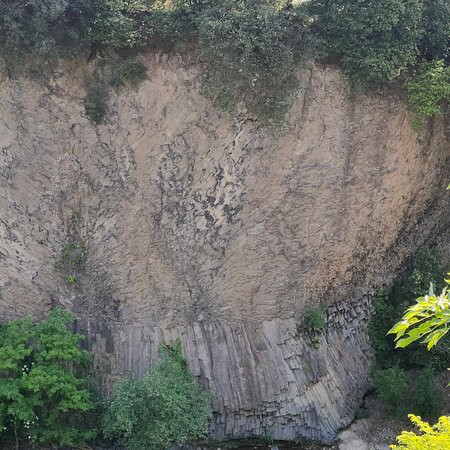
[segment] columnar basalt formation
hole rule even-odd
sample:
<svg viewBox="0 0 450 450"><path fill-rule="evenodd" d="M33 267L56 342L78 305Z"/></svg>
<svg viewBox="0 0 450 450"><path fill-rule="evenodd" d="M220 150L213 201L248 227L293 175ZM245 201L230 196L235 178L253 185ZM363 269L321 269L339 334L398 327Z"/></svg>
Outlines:
<svg viewBox="0 0 450 450"><path fill-rule="evenodd" d="M0 319L5 320L29 314L42 318L52 305L61 304L76 311L108 390L115 378L131 368L140 376L156 360L158 344L181 338L190 369L215 395L211 432L217 439L267 435L284 440L304 436L329 442L351 419L367 386L370 358L367 327L370 310L369 292L388 281L418 247L449 225L445 189L448 178L448 123L438 117L417 134L410 127L412 115L400 93L394 90L351 97L338 69L314 65L302 71L299 92L283 134L264 129L241 105L233 118L215 108L200 93L199 68L180 57L149 54L141 56L148 68L148 79L137 88L110 92L109 111L104 124L94 127L83 114L84 80L91 67L79 61L55 63L51 71L39 77L3 74L0 83ZM326 307L327 329L315 345L303 324L304 309L319 305ZM68 284L62 253L67 243L85 248L85 259L76 270L76 283Z"/></svg>

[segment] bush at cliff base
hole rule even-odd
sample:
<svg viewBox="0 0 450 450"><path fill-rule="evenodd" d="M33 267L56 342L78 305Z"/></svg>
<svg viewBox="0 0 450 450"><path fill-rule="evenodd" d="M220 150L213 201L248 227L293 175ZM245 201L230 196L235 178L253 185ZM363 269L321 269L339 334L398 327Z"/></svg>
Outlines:
<svg viewBox="0 0 450 450"><path fill-rule="evenodd" d="M121 380L117 383L114 395L109 405L104 419L103 430L106 438L119 440L125 444L129 450L160 450L169 448L173 445L188 443L204 437L208 428L208 422L211 415L211 402L210 395L202 390L194 381L189 372L181 351L181 344L178 340L173 349L162 346L160 350L161 362L152 368L141 381L130 377Z"/></svg>

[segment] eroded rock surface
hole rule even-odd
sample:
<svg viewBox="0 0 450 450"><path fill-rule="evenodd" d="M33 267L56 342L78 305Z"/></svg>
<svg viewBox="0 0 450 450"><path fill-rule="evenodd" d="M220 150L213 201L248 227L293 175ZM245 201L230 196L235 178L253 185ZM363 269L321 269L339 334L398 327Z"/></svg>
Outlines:
<svg viewBox="0 0 450 450"><path fill-rule="evenodd" d="M304 70L298 99L291 110L289 130L279 137L262 128L242 107L234 118L222 113L200 95L198 68L180 58L149 54L143 57L150 78L134 90L111 91L107 122L95 128L83 115L84 79L90 68L80 61L55 65L51 74L39 78L3 76L0 85L0 317L3 321L28 314L42 318L52 305L61 304L76 311L108 388L116 377L130 368L140 375L156 360L158 344L181 337L191 371L215 393L215 415L210 429L217 439L262 435L284 440L304 436L328 442L350 421L367 385L370 357L366 328L371 308L368 293L390 279L413 251L448 225L445 190L448 174L448 144L445 119L436 119L418 135L410 129L411 115L398 93L387 92L351 98L337 69L315 66ZM321 304L327 308L328 327L317 349L302 326L304 309ZM71 268L61 257L68 244L85 248L85 261ZM68 269L75 273L76 283L67 285Z"/></svg>

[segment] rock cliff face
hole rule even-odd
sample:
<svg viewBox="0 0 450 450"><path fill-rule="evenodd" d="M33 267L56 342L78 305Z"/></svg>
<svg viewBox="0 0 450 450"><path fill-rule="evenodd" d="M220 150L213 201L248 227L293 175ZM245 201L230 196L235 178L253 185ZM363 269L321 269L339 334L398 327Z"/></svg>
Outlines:
<svg viewBox="0 0 450 450"><path fill-rule="evenodd" d="M282 440L304 436L328 442L350 421L367 384L371 353L366 334L371 290L389 280L413 251L448 225L445 195L449 147L445 119L437 119L418 135L410 129L411 115L401 97L393 91L350 98L339 70L315 65L303 71L299 96L291 111L288 131L274 137L241 108L233 118L217 110L199 92L199 69L180 58L149 54L142 57L148 68L148 79L135 90L126 87L119 93L111 92L106 123L95 128L83 115L85 64L78 61L55 64L50 76L1 76L0 97L0 320L26 316L43 317L52 305L62 304L77 313L108 389L116 377L130 368L140 375L157 359L158 344L180 338L191 370L215 394L212 434L219 439L266 435ZM303 324L304 309L321 304L326 309L327 330L315 345ZM67 284L68 273L76 276L76 283Z"/></svg>

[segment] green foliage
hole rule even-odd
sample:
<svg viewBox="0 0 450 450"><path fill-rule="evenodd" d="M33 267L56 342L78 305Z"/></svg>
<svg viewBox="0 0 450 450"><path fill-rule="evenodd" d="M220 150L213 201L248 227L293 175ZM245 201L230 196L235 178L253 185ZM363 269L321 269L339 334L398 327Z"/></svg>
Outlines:
<svg viewBox="0 0 450 450"><path fill-rule="evenodd" d="M434 348L429 352L422 346L413 343L409 347L395 350L391 336L387 335L393 324L401 320L404 312L411 304L413 299L417 297L427 290L431 281L440 289L444 286L442 280L445 273L443 256L439 251L432 249L423 249L417 253L408 272L397 280L391 288L380 292L373 299L373 304L375 308L375 314L369 325L369 334L375 354L377 365L383 369L398 365L406 370L426 367L430 365L437 370L446 368L446 363L450 358L450 341L447 336L443 339L442 344L439 348Z"/></svg>
<svg viewBox="0 0 450 450"><path fill-rule="evenodd" d="M435 60L448 60L450 48L450 2L447 0L424 0L424 9L422 17L422 27L425 31L420 42L420 48L422 56L428 61Z"/></svg>
<svg viewBox="0 0 450 450"><path fill-rule="evenodd" d="M119 61L114 65L113 72L113 76L110 82L110 84L117 88L124 85L128 82L131 86L135 87L141 82L146 79L147 75L147 68L139 61L135 59L125 59Z"/></svg>
<svg viewBox="0 0 450 450"><path fill-rule="evenodd" d="M390 288L383 288L372 297L372 304L375 310L375 314L370 322L368 331L372 347L374 350L377 361L382 367L386 367L386 360L389 360L388 366L389 366L392 347L392 340L388 339L386 335L390 324L396 312L396 304L390 301Z"/></svg>
<svg viewBox="0 0 450 450"><path fill-rule="evenodd" d="M426 343L428 351L437 344L448 332L450 321L450 301L448 297L448 286L443 288L442 293L437 297L433 291L433 286L431 283L429 294L424 297L419 297L416 304L408 308L401 321L394 325L388 332L388 334L396 334L396 348L403 348L416 341L423 338L422 343ZM450 280L446 280L447 285L450 284Z"/></svg>
<svg viewBox="0 0 450 450"><path fill-rule="evenodd" d="M61 264L66 265L68 269L76 269L81 267L84 262L86 258L86 246L81 243L77 243L73 241L69 241L64 247L61 254Z"/></svg>
<svg viewBox="0 0 450 450"><path fill-rule="evenodd" d="M436 417L441 411L443 406L444 400L441 389L436 385L434 372L429 366L418 373L414 372L409 373L399 367L395 366L384 370L379 370L374 373L374 381L378 397L380 398L389 414L393 416L399 417L407 412L411 412L428 417Z"/></svg>
<svg viewBox="0 0 450 450"><path fill-rule="evenodd" d="M414 67L406 87L420 118L437 113L441 99L448 98L448 71L450 31L450 8L448 0L311 0L307 2L287 0L120 0L33 0L25 3L21 0L11 0L0 3L0 55L12 55L19 51L49 56L65 48L73 50L77 46L87 49L141 49L149 44L163 50L187 44L197 44L199 58L204 67L203 92L220 107L231 112L240 101L264 124L278 126L283 125L299 85L297 77L299 63L311 56L313 46L316 58L339 57L352 87L379 86L397 78L404 69ZM92 82L85 104L87 116L96 124L101 123L106 113L106 90L98 82ZM116 86L122 84L128 72L131 80L140 80L142 73L135 62L121 73L120 66L112 81Z"/></svg>
<svg viewBox="0 0 450 450"><path fill-rule="evenodd" d="M73 275L68 275L66 279L68 285L72 285L76 283L76 277Z"/></svg>
<svg viewBox="0 0 450 450"><path fill-rule="evenodd" d="M107 107L108 93L105 85L98 79L94 77L95 78L88 78L85 85L86 93L84 104L86 115L94 124L98 125L102 123L107 112Z"/></svg>
<svg viewBox="0 0 450 450"><path fill-rule="evenodd" d="M236 0L227 0L214 3L209 7L201 10L196 20L201 58L205 65L204 92L221 106L225 103L227 110L232 109L237 102L244 99L249 110L257 115L260 120L269 124L278 124L283 121L293 99L298 81L296 77L296 65L301 55L305 53L306 34L303 17L297 8L292 8L289 2L273 2L261 0L252 1Z"/></svg>
<svg viewBox="0 0 450 450"><path fill-rule="evenodd" d="M104 0L96 2L96 10L95 17L91 31L91 39L96 43L115 49L136 47L142 44L141 32L138 25L138 21L133 18L133 13L139 13L139 4L141 3L143 8L146 9L145 2L139 2L135 0L128 1L126 0Z"/></svg>
<svg viewBox="0 0 450 450"><path fill-rule="evenodd" d="M318 336L317 335L313 335L312 337L311 335L311 343L313 347L317 349L320 348L320 341Z"/></svg>
<svg viewBox="0 0 450 450"><path fill-rule="evenodd" d="M86 246L81 243L77 243L73 241L69 241L62 250L60 259L59 264L60 269L66 274L66 281L69 286L73 285L77 282L77 278L76 274L79 274L83 268L83 265L86 258Z"/></svg>
<svg viewBox="0 0 450 450"><path fill-rule="evenodd" d="M417 376L413 376L413 380L410 384L410 393L409 398L410 406L407 411L426 417L437 417L442 410L444 403L444 399L442 391L436 384L434 370L430 367L426 367Z"/></svg>
<svg viewBox="0 0 450 450"><path fill-rule="evenodd" d="M312 29L316 37L317 44L321 54L337 55L341 57L344 69L353 87L365 85L381 85L396 78L407 65L413 63L416 57L416 49L419 41L422 36L422 28L421 24L423 5L422 0L380 0L376 1L360 0L312 0L307 7L314 18Z"/></svg>
<svg viewBox="0 0 450 450"><path fill-rule="evenodd" d="M397 438L398 446L392 444L391 449L403 449L417 450L425 448L433 450L450 447L450 417L446 416L440 417L438 423L432 427L427 423L422 421L420 417L417 417L411 414L409 416L412 422L415 423L423 434L418 436L415 433L403 431ZM415 410L422 410L426 414L436 414L441 409L444 402L434 384L432 370L429 368L423 371L421 375L417 378L413 398ZM423 318L422 324L428 322L433 322L440 314L443 309L443 315L448 317L450 310L447 300L447 305L443 300L443 304L437 304L437 310L432 311L432 314ZM428 336L424 343L428 340L428 351L438 343L439 339L430 344L434 340L427 338L433 335L434 330L430 330L426 333ZM397 334L397 339L401 338L405 333L405 329L394 330L398 324L390 331ZM410 324L414 319L409 317L407 312L402 320ZM435 329L441 329L442 325L438 322ZM408 346L420 337L404 344ZM448 321L445 319L444 329L446 330ZM446 296L446 290L444 287L442 296ZM447 286L450 280L446 280ZM422 325L418 325L418 329ZM411 330L409 333L411 337Z"/></svg>
<svg viewBox="0 0 450 450"><path fill-rule="evenodd" d="M450 448L450 416L444 416L440 417L438 423L432 426L430 426L427 422L423 422L420 417L410 414L408 416L413 423L417 426L421 434L418 435L409 431L403 431L397 438L398 445L391 445L391 449L396 450L441 450Z"/></svg>
<svg viewBox="0 0 450 450"><path fill-rule="evenodd" d="M202 0L176 0L163 2L156 0L152 0L148 2L152 5L149 9L150 13L145 17L145 28L144 35L149 42L163 49L169 49L177 45L185 43L192 39L196 34L196 26L195 21L198 13L211 2Z"/></svg>
<svg viewBox="0 0 450 450"><path fill-rule="evenodd" d="M439 114L442 102L445 100L450 100L450 67L445 65L443 60L422 64L413 70L413 72L406 82L405 85L407 92L409 101L416 113L416 123L422 122L424 118L433 116Z"/></svg>
<svg viewBox="0 0 450 450"><path fill-rule="evenodd" d="M308 332L322 333L326 330L325 314L322 308L316 307L318 308L310 308L305 311L305 321Z"/></svg>
<svg viewBox="0 0 450 450"><path fill-rule="evenodd" d="M101 0L98 4L91 34L93 41L103 46L116 49L141 47L147 43L151 42L163 48L169 48L186 39L192 34L195 28L193 21L193 10L200 2L183 1L137 0Z"/></svg>
<svg viewBox="0 0 450 450"><path fill-rule="evenodd" d="M380 398L389 413L394 416L401 416L405 411L405 400L408 388L408 376L404 370L398 367L394 367L384 370L376 371L374 375L374 381L376 388L378 397Z"/></svg>
<svg viewBox="0 0 450 450"><path fill-rule="evenodd" d="M34 324L29 318L7 323L0 327L0 439L7 443L13 436L17 443L22 442L29 444L46 444L75 447L82 447L96 434L85 424L85 414L94 408L83 375L89 361L87 353L78 347L83 336L71 332L67 326L74 320L73 314L61 309L54 309L47 320Z"/></svg>
<svg viewBox="0 0 450 450"><path fill-rule="evenodd" d="M87 24L92 13L89 0L33 0L26 2L22 0L10 0L0 2L0 55L10 55L25 51L46 56L50 55L55 49L69 43L73 48L75 42L88 44L85 39L87 28Z"/></svg>
<svg viewBox="0 0 450 450"><path fill-rule="evenodd" d="M422 249L416 256L408 273L399 279L390 290L386 290L375 297L373 303L377 312L369 327L369 333L375 352L377 365L382 369L375 372L374 378L378 394L390 413L398 416L409 411L425 416L437 415L443 407L443 396L435 381L434 369L441 370L445 368L450 356L449 339L443 339L440 348L433 348L439 337L438 333L432 334L441 327L438 317L442 319L441 308L445 305L441 304L434 310L432 304L422 304L420 308L415 305L411 306L401 322L390 329L392 322L398 320L409 305L410 299L422 293L430 281L437 281L442 287L443 255L436 250ZM430 339L432 351L427 352L424 346L415 345L414 342L424 337L427 333ZM392 340L387 336L388 332L397 334L399 349L395 350ZM404 337L410 326L414 326L412 338L408 340ZM425 330L422 325L428 318L433 324ZM423 319L420 323L416 321Z"/></svg>
<svg viewBox="0 0 450 450"><path fill-rule="evenodd" d="M176 444L182 444L203 437L206 432L211 412L210 397L193 381L181 352L181 344L178 340L173 350L162 346L160 350L161 362L152 368L142 380L127 378L121 380L117 383L114 395L110 403L103 422L104 435L108 438L122 440L130 450L150 449L161 450Z"/></svg>

